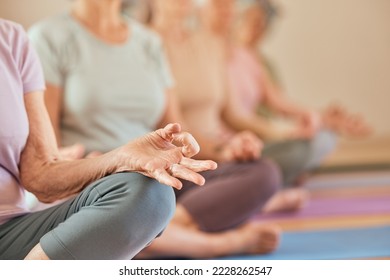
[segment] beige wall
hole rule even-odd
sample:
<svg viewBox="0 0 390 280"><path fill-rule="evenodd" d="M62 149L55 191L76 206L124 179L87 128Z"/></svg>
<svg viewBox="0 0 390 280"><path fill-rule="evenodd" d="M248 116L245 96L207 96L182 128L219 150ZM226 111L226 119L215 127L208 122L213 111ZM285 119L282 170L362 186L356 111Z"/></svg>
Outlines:
<svg viewBox="0 0 390 280"><path fill-rule="evenodd" d="M349 106L353 110L363 112L374 125L379 134L390 134L390 0L276 0L282 9L282 14L266 42L265 50L278 67L289 95L297 99L303 104L311 105L319 108L333 101L339 101Z"/></svg>
<svg viewBox="0 0 390 280"><path fill-rule="evenodd" d="M353 110L363 112L367 117L369 121L373 123L380 134L390 134L390 51L390 0L275 0L282 7L282 16L278 21L273 32L266 42L265 49L278 68L288 93L303 104L320 108L332 101L339 101L347 105ZM60 11L69 6L70 0L0 0L0 17L11 19L21 23L27 27L37 20Z"/></svg>
<svg viewBox="0 0 390 280"><path fill-rule="evenodd" d="M16 21L20 23L27 28L36 21L45 17L49 15L55 14L63 10L68 7L71 0L0 0L0 17Z"/></svg>

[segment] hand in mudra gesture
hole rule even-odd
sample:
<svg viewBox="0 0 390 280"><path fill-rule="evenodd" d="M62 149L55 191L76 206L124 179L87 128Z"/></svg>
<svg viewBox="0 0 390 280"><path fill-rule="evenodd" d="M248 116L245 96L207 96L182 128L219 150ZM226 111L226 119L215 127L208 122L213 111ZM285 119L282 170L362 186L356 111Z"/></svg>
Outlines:
<svg viewBox="0 0 390 280"><path fill-rule="evenodd" d="M226 143L222 147L220 151L220 161L222 162L241 161L245 162L246 161L251 161L256 160L260 157L264 144L255 134L250 131L244 131L237 133Z"/></svg>
<svg viewBox="0 0 390 280"><path fill-rule="evenodd" d="M200 151L200 147L192 135L185 132L181 132L181 128L179 124L170 124L163 128L155 131L133 141L118 149L119 155L121 157L120 166L115 172L134 171L155 179L161 183L178 189L182 189L182 183L179 179L187 180L199 185L205 184L205 179L198 173L203 171L216 169L218 165L214 162L209 160L196 160L190 159Z"/></svg>

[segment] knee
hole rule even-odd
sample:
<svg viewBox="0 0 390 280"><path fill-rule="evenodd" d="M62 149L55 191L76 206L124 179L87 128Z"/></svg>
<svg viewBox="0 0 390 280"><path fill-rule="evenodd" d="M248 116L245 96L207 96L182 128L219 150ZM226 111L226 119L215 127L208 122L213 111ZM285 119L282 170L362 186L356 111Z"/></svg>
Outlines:
<svg viewBox="0 0 390 280"><path fill-rule="evenodd" d="M122 241L121 244L128 244L120 249L127 253L130 257L141 250L159 235L166 227L172 218L176 207L175 196L172 188L161 184L155 181L138 174L121 174L120 177L121 184L120 189L115 191L115 193L110 195L121 197L113 206L109 224L115 231L115 238Z"/></svg>
<svg viewBox="0 0 390 280"><path fill-rule="evenodd" d="M309 156L311 150L311 146L309 141L301 140L297 140L299 141L293 141L289 143L288 142L288 147L285 149L289 152L286 153L288 158L285 160L289 163L286 165L304 166Z"/></svg>
<svg viewBox="0 0 390 280"><path fill-rule="evenodd" d="M153 232L160 232L165 228L173 216L175 211L176 205L175 196L172 188L161 184L154 180L141 176L135 185L133 180L128 181L126 188L128 190L127 194L128 194L127 198L124 202L125 207L133 208L136 205L137 216L142 216L143 221L143 225L152 227L149 229ZM130 207L132 203L133 207Z"/></svg>
<svg viewBox="0 0 390 280"><path fill-rule="evenodd" d="M288 185L292 184L297 177L303 172L304 172L308 164L309 159L310 161L311 147L310 142L305 140L288 141L280 150L281 156L275 159L278 165L281 169L283 176L283 184Z"/></svg>
<svg viewBox="0 0 390 280"><path fill-rule="evenodd" d="M311 147L310 142L305 140L294 140L292 141L287 141L276 146L270 151L265 150L265 156L275 161L281 169L284 176L292 171L290 170L298 170L302 169L305 165L310 153Z"/></svg>
<svg viewBox="0 0 390 280"><path fill-rule="evenodd" d="M160 232L167 226L169 222L172 218L175 212L176 206L176 200L174 192L172 187L166 186L154 181L149 187L149 191L145 192L145 195L141 197L144 203L143 211L149 214L150 219L152 220L151 225L161 225L156 229Z"/></svg>
<svg viewBox="0 0 390 280"><path fill-rule="evenodd" d="M323 130L317 134L315 138L312 142L311 145L313 150L318 153L324 155L331 153L336 147L337 143L337 135L331 131Z"/></svg>
<svg viewBox="0 0 390 280"><path fill-rule="evenodd" d="M311 169L319 167L324 159L328 155L334 150L337 144L337 136L333 132L322 130L315 137L310 143L310 153L308 161L306 167L307 169Z"/></svg>

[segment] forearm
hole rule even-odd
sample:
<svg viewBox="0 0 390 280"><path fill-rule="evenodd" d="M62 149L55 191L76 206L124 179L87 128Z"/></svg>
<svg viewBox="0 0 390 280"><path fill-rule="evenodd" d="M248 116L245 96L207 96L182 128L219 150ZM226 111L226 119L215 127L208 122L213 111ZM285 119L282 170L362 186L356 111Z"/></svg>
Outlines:
<svg viewBox="0 0 390 280"><path fill-rule="evenodd" d="M254 114L244 116L234 115L229 115L225 116L226 120L232 128L233 128L237 131L241 131L248 130L254 133L260 138L264 140L270 139L274 138L273 126L266 120L261 117Z"/></svg>
<svg viewBox="0 0 390 280"><path fill-rule="evenodd" d="M263 102L272 110L280 114L288 117L299 118L304 114L305 110L290 100L288 98L280 89L274 82L269 75L267 70L264 67L262 71L263 73L263 78L261 81L261 85L263 89Z"/></svg>
<svg viewBox="0 0 390 280"><path fill-rule="evenodd" d="M115 172L117 164L119 160L114 151L93 159L86 159L71 161L65 161L58 158L44 158L34 151L34 149L26 148L22 155L20 170L20 174L22 183L26 189L36 195L40 201L48 203L79 193L90 183Z"/></svg>
<svg viewBox="0 0 390 280"><path fill-rule="evenodd" d="M282 97L280 93L276 93L274 94L270 94L265 100L265 105L266 105L272 110L284 116L295 118L298 118L302 116L306 111L306 110L290 101L286 97Z"/></svg>
<svg viewBox="0 0 390 280"><path fill-rule="evenodd" d="M57 144L51 123L43 101L43 94L39 92L27 94L24 99L29 122L30 130L26 145L21 155L20 166L20 172L21 180L26 189L34 194L41 200L45 202L49 202L69 196L79 192L89 183L108 174L114 170L115 157L112 153L102 156L97 159L89 159L74 161L63 161L58 150Z"/></svg>
<svg viewBox="0 0 390 280"><path fill-rule="evenodd" d="M265 105L269 107L272 110L284 116L296 119L298 119L307 114L307 110L296 103L290 100L284 93L280 92L279 88L274 85L270 80L271 79L266 79L264 83L265 84L264 97L264 101Z"/></svg>

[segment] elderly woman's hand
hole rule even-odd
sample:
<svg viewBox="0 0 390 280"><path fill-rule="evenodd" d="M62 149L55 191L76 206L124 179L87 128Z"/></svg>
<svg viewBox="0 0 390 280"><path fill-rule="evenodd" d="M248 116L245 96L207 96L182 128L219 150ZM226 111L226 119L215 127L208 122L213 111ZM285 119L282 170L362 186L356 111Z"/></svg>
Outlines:
<svg viewBox="0 0 390 280"><path fill-rule="evenodd" d="M264 145L262 141L253 133L249 131L245 131L238 133L228 142L221 148L220 153L220 162L241 161L249 161L254 160L259 158Z"/></svg>
<svg viewBox="0 0 390 280"><path fill-rule="evenodd" d="M170 124L165 127L133 141L122 147L116 150L119 157L119 163L115 172L135 171L144 175L155 179L161 183L171 186L177 189L181 189L182 183L179 179L187 180L195 183L199 185L203 185L205 180L198 172L209 170L213 170L217 168L217 164L209 160L203 160L205 161L190 159L200 151L199 145L191 135L185 132L181 132L181 127L177 124Z"/></svg>

